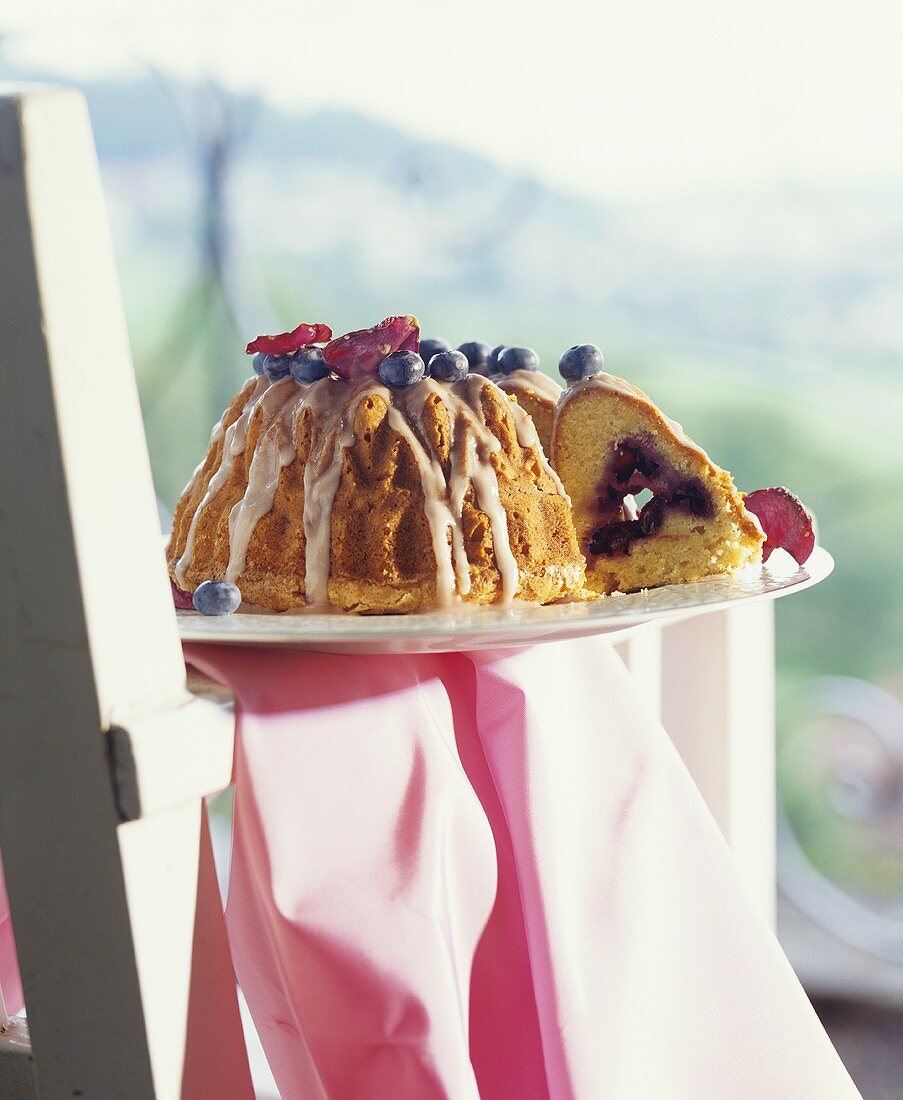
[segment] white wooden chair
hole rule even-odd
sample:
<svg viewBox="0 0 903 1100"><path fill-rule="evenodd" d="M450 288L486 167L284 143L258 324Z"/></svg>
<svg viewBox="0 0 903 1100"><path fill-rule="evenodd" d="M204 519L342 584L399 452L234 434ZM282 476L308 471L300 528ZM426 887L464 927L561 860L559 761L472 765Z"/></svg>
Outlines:
<svg viewBox="0 0 903 1100"><path fill-rule="evenodd" d="M151 477L88 116L80 95L50 89L0 99L0 251L4 265L0 312L3 395L0 405L0 557L6 564L0 572L0 839L27 1003L29 1043L21 1025L10 1029L0 1057L0 1096L24 1096L36 1085L41 1097L252 1096L201 798L230 782L232 723L216 706L189 695L162 556ZM215 1015L222 1029L214 1045L188 1029L189 1003Z"/></svg>
<svg viewBox="0 0 903 1100"><path fill-rule="evenodd" d="M253 1096L202 799L230 782L233 722L216 704L189 695L161 550L151 477L89 123L82 98L73 92L44 90L0 96L0 254L4 259L0 309L0 470L0 840L27 1004L27 1018L0 1021L0 1097L193 1098L240 1099ZM765 603L702 616L661 630L640 628L622 640L621 652L670 730L734 850L762 911L772 913L774 885L773 663L771 606ZM215 1026L191 1028L199 1018Z"/></svg>

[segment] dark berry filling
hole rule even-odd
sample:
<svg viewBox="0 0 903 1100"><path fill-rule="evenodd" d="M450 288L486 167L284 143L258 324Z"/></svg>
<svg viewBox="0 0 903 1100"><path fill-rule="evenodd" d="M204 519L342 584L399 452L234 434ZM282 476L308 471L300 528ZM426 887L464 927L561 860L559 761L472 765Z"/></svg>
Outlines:
<svg viewBox="0 0 903 1100"><path fill-rule="evenodd" d="M600 524L593 530L586 543L587 552L592 555L612 557L629 554L634 541L653 535L660 527L669 508L681 509L696 517L707 518L714 512L711 497L700 480L683 478L671 471L648 444L629 439L621 442L615 449L615 456L597 486L597 502ZM638 494L648 489L652 495L635 518L625 518L625 497Z"/></svg>

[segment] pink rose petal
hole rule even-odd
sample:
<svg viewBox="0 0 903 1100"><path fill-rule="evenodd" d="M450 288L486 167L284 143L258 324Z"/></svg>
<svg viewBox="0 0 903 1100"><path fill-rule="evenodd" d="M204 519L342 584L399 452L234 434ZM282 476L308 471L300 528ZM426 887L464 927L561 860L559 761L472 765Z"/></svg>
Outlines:
<svg viewBox="0 0 903 1100"><path fill-rule="evenodd" d="M170 579L171 590L174 604L177 609L190 610L194 610L193 603L192 594L180 588Z"/></svg>
<svg viewBox="0 0 903 1100"><path fill-rule="evenodd" d="M420 327L416 316L390 316L374 327L347 333L332 340L324 349L324 357L329 368L346 380L355 380L376 375L381 361L389 354L398 350L418 351Z"/></svg>
<svg viewBox="0 0 903 1100"><path fill-rule="evenodd" d="M271 355L286 355L291 354L310 344L327 341L333 337L330 326L318 323L302 323L290 332L273 335L261 335L247 345L246 354L252 354L259 352Z"/></svg>
<svg viewBox="0 0 903 1100"><path fill-rule="evenodd" d="M766 541L763 548L763 561L767 561L773 550L780 548L788 552L799 565L803 565L810 556L815 545L813 517L799 498L785 487L773 487L754 491L744 498L745 508L757 516L766 536Z"/></svg>

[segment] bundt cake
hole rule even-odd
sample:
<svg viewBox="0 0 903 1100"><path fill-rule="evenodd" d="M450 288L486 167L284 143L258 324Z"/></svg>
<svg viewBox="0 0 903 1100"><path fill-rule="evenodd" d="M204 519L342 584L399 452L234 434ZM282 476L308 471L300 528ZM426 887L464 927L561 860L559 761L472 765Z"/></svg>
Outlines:
<svg viewBox="0 0 903 1100"><path fill-rule="evenodd" d="M562 356L561 372L570 383L559 400L556 410L550 458L571 499L578 539L587 562L587 586L599 593L626 592L659 585L695 580L711 574L728 573L760 559L764 537L758 522L745 507L729 473L715 465L704 451L689 439L678 424L663 415L644 392L627 382L598 369L602 353L582 351L592 345L583 345Z"/></svg>
<svg viewBox="0 0 903 1100"><path fill-rule="evenodd" d="M371 328L332 339L328 327L308 324L276 337L261 337L249 344L257 377L247 380L214 430L208 450L177 504L167 557L174 586L197 597L212 584L237 585L244 602L280 611L305 605L355 612L393 613L448 606L460 600L480 604L518 599L547 603L581 591L585 572L566 493L545 456L531 417L486 377L467 372L467 360L451 351L443 377L425 377L416 318L395 317Z"/></svg>
<svg viewBox="0 0 903 1100"><path fill-rule="evenodd" d="M510 373L493 375L493 379L502 390L516 398L517 402L533 420L541 443L546 454L550 454L553 426L557 402L562 393L562 387L553 379L539 370L517 369Z"/></svg>
<svg viewBox="0 0 903 1100"><path fill-rule="evenodd" d="M226 615L243 602L279 611L305 607L367 613L404 613L463 602L486 604L520 599L542 603L690 581L767 559L774 549L787 550L801 566L815 547L814 519L797 497L784 488L761 489L743 498L730 477L636 386L604 372L604 357L595 345L574 345L558 362L566 390L539 370L539 358L532 349L470 342L453 351L445 340L421 341L414 317L390 317L377 326L333 338L329 326L301 324L290 333L259 337L247 346L255 369L213 431L208 451L178 502L167 554L177 606Z"/></svg>

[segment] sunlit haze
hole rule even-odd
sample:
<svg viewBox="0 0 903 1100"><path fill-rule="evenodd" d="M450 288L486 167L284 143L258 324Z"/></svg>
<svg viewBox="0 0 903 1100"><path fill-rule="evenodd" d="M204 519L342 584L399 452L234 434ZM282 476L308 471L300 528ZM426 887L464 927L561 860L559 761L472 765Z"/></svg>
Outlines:
<svg viewBox="0 0 903 1100"><path fill-rule="evenodd" d="M898 186L903 175L903 68L899 64L903 9L897 2L762 0L756 5L714 0L679 5L663 0L608 4L563 0L553 5L511 0L459 0L454 5L412 0L299 5L288 0L241 6L241 15L212 0L158 3L142 17L126 19L118 0L13 0L6 4L4 51L14 61L83 77L154 67L189 79L212 76L232 87L258 91L274 102L304 111L326 106L344 107L395 123L406 131L475 150L502 164L530 172L557 186L601 198L648 197L685 188L772 185L791 182Z"/></svg>

